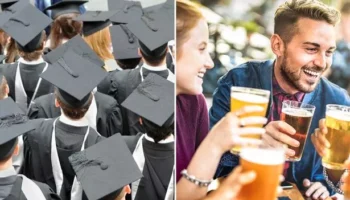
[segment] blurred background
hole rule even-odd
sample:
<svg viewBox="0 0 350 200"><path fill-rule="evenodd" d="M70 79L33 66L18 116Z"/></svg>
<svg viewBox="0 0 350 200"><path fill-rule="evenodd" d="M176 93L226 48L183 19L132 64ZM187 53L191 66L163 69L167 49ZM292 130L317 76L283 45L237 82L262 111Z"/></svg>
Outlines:
<svg viewBox="0 0 350 200"><path fill-rule="evenodd" d="M284 0L191 0L202 5L202 11L209 24L210 36L210 41L209 50L216 66L207 72L204 78L203 91L207 98L208 107L211 107L211 96L217 84L217 80L229 70L241 64L250 60L263 60L275 58L270 48L270 38L273 32L274 13L278 6L286 1ZM323 0L321 1L336 8L342 13L341 21L338 26L338 35L337 50L333 57L333 65L324 75L331 81L350 92L350 0Z"/></svg>

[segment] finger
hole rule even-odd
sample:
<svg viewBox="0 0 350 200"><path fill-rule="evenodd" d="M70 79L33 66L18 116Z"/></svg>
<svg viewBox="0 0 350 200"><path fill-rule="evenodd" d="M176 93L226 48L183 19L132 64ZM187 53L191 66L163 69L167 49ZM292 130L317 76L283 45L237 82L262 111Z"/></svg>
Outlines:
<svg viewBox="0 0 350 200"><path fill-rule="evenodd" d="M328 130L327 131L326 123L325 119L321 119L319 122L319 126L320 130L322 133L323 134L327 134Z"/></svg>
<svg viewBox="0 0 350 200"><path fill-rule="evenodd" d="M304 179L303 182L303 186L306 187L310 187L311 184L310 180L306 179Z"/></svg>
<svg viewBox="0 0 350 200"><path fill-rule="evenodd" d="M251 125L261 125L259 124L263 125L267 123L267 119L263 117L243 117L245 118L241 118L240 121L240 125L244 126Z"/></svg>
<svg viewBox="0 0 350 200"><path fill-rule="evenodd" d="M315 182L317 183L310 184L312 185L308 188L306 192L306 196L310 197L315 191L324 186L319 182Z"/></svg>
<svg viewBox="0 0 350 200"><path fill-rule="evenodd" d="M285 122L283 121L279 121L277 124L277 129L281 132L288 134L293 135L296 133L296 130L291 126Z"/></svg>
<svg viewBox="0 0 350 200"><path fill-rule="evenodd" d="M273 138L271 135L267 134L263 134L262 137L263 142L269 146L272 147L277 147L281 146L281 143Z"/></svg>
<svg viewBox="0 0 350 200"><path fill-rule="evenodd" d="M281 142L290 146L295 147L299 147L300 143L300 142L283 133L280 132L277 134L278 136L279 137L275 139L277 139Z"/></svg>
<svg viewBox="0 0 350 200"><path fill-rule="evenodd" d="M285 154L290 157L294 156L295 155L295 151L291 149L286 149Z"/></svg>
<svg viewBox="0 0 350 200"><path fill-rule="evenodd" d="M283 182L285 179L283 175L280 175L279 180L281 182Z"/></svg>
<svg viewBox="0 0 350 200"><path fill-rule="evenodd" d="M324 157L326 153L325 151L325 147L320 144L319 144L318 140L317 140L315 135L311 135L311 139L318 154L322 157Z"/></svg>
<svg viewBox="0 0 350 200"><path fill-rule="evenodd" d="M254 134L254 135L258 134L261 135L267 132L266 131L264 128L263 128L247 127L245 128L238 128L235 130L235 134L240 135L250 135Z"/></svg>
<svg viewBox="0 0 350 200"><path fill-rule="evenodd" d="M238 174L240 174L242 170L242 167L241 166L237 166L229 175L225 180L226 181L231 182L236 180L238 176Z"/></svg>
<svg viewBox="0 0 350 200"><path fill-rule="evenodd" d="M239 117L239 116L255 112L261 112L265 110L262 106L246 106L234 112L235 114L235 115Z"/></svg>
<svg viewBox="0 0 350 200"><path fill-rule="evenodd" d="M258 139L248 138L235 137L233 140L234 140L234 144L236 145L247 146L258 146L264 143L263 142L263 141Z"/></svg>
<svg viewBox="0 0 350 200"><path fill-rule="evenodd" d="M319 130L321 129L317 129L316 128L315 133L316 138L321 145L326 147L328 148L330 147L330 143L328 141L325 136L325 134L324 134Z"/></svg>
<svg viewBox="0 0 350 200"><path fill-rule="evenodd" d="M320 188L316 190L312 196L313 199L320 199L318 198L324 199L329 196L327 196L328 191L327 191L326 187L323 186L321 187Z"/></svg>
<svg viewBox="0 0 350 200"><path fill-rule="evenodd" d="M325 187L325 192L322 194L320 198L323 199L325 199L330 196L330 194L326 188ZM333 199L333 198L332 197L332 199ZM335 197L335 199L336 199L336 198Z"/></svg>
<svg viewBox="0 0 350 200"><path fill-rule="evenodd" d="M238 181L238 183L242 184L240 185L245 185L250 183L255 180L256 176L256 173L253 171L248 171L250 172L245 172L240 175Z"/></svg>
<svg viewBox="0 0 350 200"><path fill-rule="evenodd" d="M282 187L278 187L277 190L277 194L280 195L283 191Z"/></svg>

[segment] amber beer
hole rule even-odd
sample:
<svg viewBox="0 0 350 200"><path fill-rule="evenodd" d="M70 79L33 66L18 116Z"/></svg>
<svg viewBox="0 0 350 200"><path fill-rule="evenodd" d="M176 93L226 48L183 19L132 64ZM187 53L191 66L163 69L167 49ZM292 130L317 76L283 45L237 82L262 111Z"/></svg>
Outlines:
<svg viewBox="0 0 350 200"><path fill-rule="evenodd" d="M240 163L244 172L247 171L255 171L256 175L256 178L253 182L242 187L237 199L242 200L273 200L277 199L277 189L279 185L280 181L280 176L283 171L283 167L285 160L285 151L282 149L267 149L248 147L244 147L246 148L242 148L240 155Z"/></svg>
<svg viewBox="0 0 350 200"><path fill-rule="evenodd" d="M293 135L288 135L291 137L296 140L300 143L299 147L293 147L288 145L288 149L289 148L295 151L295 155L286 159L289 161L300 161L300 160L302 156L305 145L309 130L312 121L314 110L315 110L315 106L310 105L297 102L298 101L285 101L282 103L282 107L281 120L286 122L296 130L296 133Z"/></svg>
<svg viewBox="0 0 350 200"><path fill-rule="evenodd" d="M323 166L329 169L342 170L344 169L344 162L348 159L350 152L350 107L338 105L327 105L326 116L326 124L328 131L326 135L326 139L330 142L330 148L326 148L325 155L322 159Z"/></svg>
<svg viewBox="0 0 350 200"><path fill-rule="evenodd" d="M265 109L261 112L250 113L245 115L240 115L240 117L258 116L265 117L268 105L270 95L270 91L258 89L241 87L232 87L231 90L231 112L236 112L246 106L260 106L264 108ZM260 139L261 139L261 135L257 134L250 134L252 135L247 135L241 137ZM231 151L233 154L237 154L240 152L241 146L236 145L238 146L233 147Z"/></svg>

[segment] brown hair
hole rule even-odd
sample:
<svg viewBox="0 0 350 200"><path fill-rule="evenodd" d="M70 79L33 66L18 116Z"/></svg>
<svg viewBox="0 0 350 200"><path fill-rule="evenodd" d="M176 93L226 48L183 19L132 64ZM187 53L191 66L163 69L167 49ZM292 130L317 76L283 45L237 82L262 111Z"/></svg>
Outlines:
<svg viewBox="0 0 350 200"><path fill-rule="evenodd" d="M176 45L177 53L176 51L177 58L179 58L182 51L182 45L188 40L190 31L194 28L199 21L204 18L198 6L194 3L190 2L186 0L176 0Z"/></svg>
<svg viewBox="0 0 350 200"><path fill-rule="evenodd" d="M77 17L80 14L74 13L68 13L70 14L65 14L61 15L55 19L51 27L50 42L50 48L53 49L57 48L61 43L63 39L70 39L77 35L81 33L82 29L82 22L78 21L74 21L73 19Z"/></svg>
<svg viewBox="0 0 350 200"><path fill-rule="evenodd" d="M7 81L5 77L5 76L0 75L0 81L2 78L2 81L0 83L0 100L4 99L7 94L6 91L7 86L8 88L7 83Z"/></svg>
<svg viewBox="0 0 350 200"><path fill-rule="evenodd" d="M324 21L334 26L338 23L340 17L340 13L336 9L329 6L319 1L315 0L291 0L293 1L288 1L283 4L279 6L275 13L274 23L274 33L279 35L286 44L290 42L292 38L298 31L297 23L300 18L307 18L320 21Z"/></svg>
<svg viewBox="0 0 350 200"><path fill-rule="evenodd" d="M16 43L16 47L18 51L19 56L23 58L24 60L29 61L33 61L39 59L43 54L44 47L44 43L46 40L46 35L45 31L42 31L42 35L40 40L40 44L35 51L29 52L25 52L20 49L22 48L18 48L18 46Z"/></svg>
<svg viewBox="0 0 350 200"><path fill-rule="evenodd" d="M12 63L16 61L16 57L18 56L18 52L16 47L15 40L12 38L11 38L9 43L6 47L7 52L5 62L8 63Z"/></svg>
<svg viewBox="0 0 350 200"><path fill-rule="evenodd" d="M341 14L344 15L342 14L349 15L350 13L350 2L344 2L341 9Z"/></svg>
<svg viewBox="0 0 350 200"><path fill-rule="evenodd" d="M109 27L107 27L95 33L88 36L84 37L84 39L100 58L101 59L105 61L106 60L110 59L114 59L114 58L113 54L109 51L109 49L111 45L111 39L109 29Z"/></svg>
<svg viewBox="0 0 350 200"><path fill-rule="evenodd" d="M0 30L0 50L1 54L4 54L4 50L6 47L7 41L9 37L6 33L7 32L4 32L1 28Z"/></svg>
<svg viewBox="0 0 350 200"><path fill-rule="evenodd" d="M55 96L64 114L71 119L76 120L83 118L88 110L91 104L93 95L91 93L90 96L88 100L88 103L84 106L80 108L74 108L68 105L67 105L62 101L57 93L57 89L55 92Z"/></svg>

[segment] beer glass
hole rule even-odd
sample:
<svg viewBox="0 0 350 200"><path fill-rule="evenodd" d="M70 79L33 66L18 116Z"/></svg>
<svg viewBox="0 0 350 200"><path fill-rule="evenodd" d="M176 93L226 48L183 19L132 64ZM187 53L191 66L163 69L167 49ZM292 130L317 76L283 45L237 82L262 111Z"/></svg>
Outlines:
<svg viewBox="0 0 350 200"><path fill-rule="evenodd" d="M301 158L303 153L310 126L311 124L315 109L315 106L298 102L296 101L292 101L286 100L288 101L283 101L282 105L281 120L286 122L296 130L296 133L293 135L287 135L289 136L296 140L300 143L299 147L293 147L288 145L288 149L289 148L295 151L295 155L286 159L289 161L300 161Z"/></svg>
<svg viewBox="0 0 350 200"><path fill-rule="evenodd" d="M247 114L238 116L241 117L258 116L265 117L268 105L270 95L270 91L266 90L250 88L233 86L232 88L231 86L231 112L236 112L246 106L260 106L264 108L264 110L260 112L252 113ZM241 136L242 137L258 139L261 139L261 135L257 134L253 134L249 135ZM242 146L236 145L231 150L232 153L237 155L240 151L241 147Z"/></svg>
<svg viewBox="0 0 350 200"><path fill-rule="evenodd" d="M326 148L325 155L322 159L323 166L329 169L342 170L344 169L344 163L349 156L350 152L350 107L339 105L326 105L326 124L328 131L326 135L325 135L330 144L330 148Z"/></svg>
<svg viewBox="0 0 350 200"><path fill-rule="evenodd" d="M254 181L242 187L237 199L242 200L273 200L277 199L277 189L280 183L280 175L282 175L284 166L285 158L285 150L282 146L277 148L267 147L242 147L240 154L240 163L243 172L250 171L255 171L256 177Z"/></svg>

